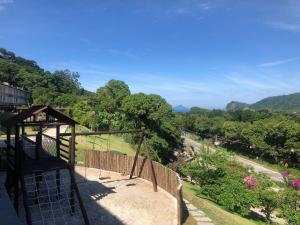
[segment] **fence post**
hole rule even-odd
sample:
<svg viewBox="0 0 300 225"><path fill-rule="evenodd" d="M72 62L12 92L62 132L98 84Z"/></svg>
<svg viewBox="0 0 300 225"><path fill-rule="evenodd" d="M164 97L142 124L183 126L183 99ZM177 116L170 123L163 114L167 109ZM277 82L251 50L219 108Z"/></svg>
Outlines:
<svg viewBox="0 0 300 225"><path fill-rule="evenodd" d="M176 197L177 199L177 217L178 225L181 225L182 224L183 210L183 205L182 207L183 202L182 189L182 184L180 184L177 189Z"/></svg>

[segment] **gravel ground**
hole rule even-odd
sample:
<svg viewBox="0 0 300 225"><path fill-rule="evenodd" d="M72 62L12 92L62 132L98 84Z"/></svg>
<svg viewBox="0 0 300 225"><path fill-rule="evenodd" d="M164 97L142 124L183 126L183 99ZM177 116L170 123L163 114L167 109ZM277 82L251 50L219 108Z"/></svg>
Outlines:
<svg viewBox="0 0 300 225"><path fill-rule="evenodd" d="M91 224L94 225L102 224L109 225L117 225L121 224L132 225L173 225L177 224L177 219L176 202L175 198L160 188L158 192L154 192L151 183L142 179L138 178L130 180L128 176L122 176L117 173L88 168L85 172L85 167L77 167L76 171L78 175L77 179L82 198Z"/></svg>

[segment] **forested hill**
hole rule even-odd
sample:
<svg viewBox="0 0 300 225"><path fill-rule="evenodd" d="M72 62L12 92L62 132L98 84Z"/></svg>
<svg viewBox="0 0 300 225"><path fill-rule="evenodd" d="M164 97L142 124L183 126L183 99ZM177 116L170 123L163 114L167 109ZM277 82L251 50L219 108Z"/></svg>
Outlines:
<svg viewBox="0 0 300 225"><path fill-rule="evenodd" d="M233 102L228 103L226 107L227 112L228 111L232 110L234 111L238 110L242 110L250 106L248 105L250 104L235 101L231 101Z"/></svg>
<svg viewBox="0 0 300 225"><path fill-rule="evenodd" d="M226 111L233 110L239 110L247 108L254 109L266 109L278 111L279 111L300 112L300 93L294 93L294 94L278 96L270 97L261 100L253 104L247 105L249 104L237 102L230 102L226 107Z"/></svg>
<svg viewBox="0 0 300 225"><path fill-rule="evenodd" d="M32 60L28 60L21 57L17 56L12 52L8 51L4 48L0 48L0 82L7 82L14 86L21 87L31 92L35 104L46 104L59 106L63 107L73 102L75 102L77 97L89 93L80 86L79 80L79 74L71 72L68 70L56 71L52 73L44 70L38 66L36 62Z"/></svg>

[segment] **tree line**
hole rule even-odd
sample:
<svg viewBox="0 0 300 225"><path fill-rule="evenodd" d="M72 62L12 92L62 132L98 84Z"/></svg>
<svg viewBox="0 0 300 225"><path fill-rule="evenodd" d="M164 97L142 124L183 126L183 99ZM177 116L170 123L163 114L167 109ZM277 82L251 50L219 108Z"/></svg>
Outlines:
<svg viewBox="0 0 300 225"><path fill-rule="evenodd" d="M276 112L264 109L260 110L255 110L249 109L234 111L208 110L194 107L189 113L180 114L182 127L197 133L203 138L214 138L216 135L222 142L223 146L233 150L240 151L249 155L257 156L274 163L282 163L299 164L300 156L300 114L280 111Z"/></svg>

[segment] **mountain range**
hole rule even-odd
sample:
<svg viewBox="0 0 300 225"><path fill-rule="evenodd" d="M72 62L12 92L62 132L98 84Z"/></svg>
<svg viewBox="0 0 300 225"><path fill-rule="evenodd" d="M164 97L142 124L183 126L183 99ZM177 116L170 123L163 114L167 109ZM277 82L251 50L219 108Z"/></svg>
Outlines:
<svg viewBox="0 0 300 225"><path fill-rule="evenodd" d="M178 112L185 113L190 111L190 109L182 105L178 105L178 106L173 107L173 111L176 112Z"/></svg>
<svg viewBox="0 0 300 225"><path fill-rule="evenodd" d="M235 101L233 101L227 104L226 109L227 110L242 110L247 108L252 109L258 110L259 109L267 109L277 111L279 111L300 112L300 93L293 93L293 94L277 96L269 97L263 99L253 104L249 104Z"/></svg>

